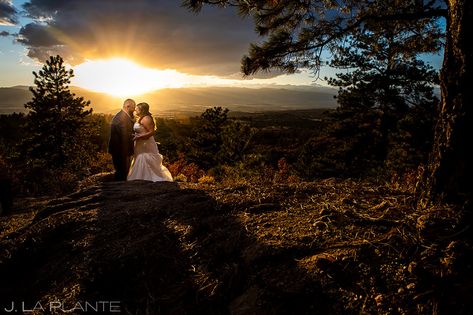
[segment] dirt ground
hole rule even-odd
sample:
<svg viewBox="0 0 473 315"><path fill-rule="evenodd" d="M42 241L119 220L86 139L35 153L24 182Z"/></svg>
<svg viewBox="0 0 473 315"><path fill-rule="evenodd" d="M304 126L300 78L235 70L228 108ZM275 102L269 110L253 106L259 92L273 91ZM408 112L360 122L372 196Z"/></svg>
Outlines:
<svg viewBox="0 0 473 315"><path fill-rule="evenodd" d="M33 306L40 301L43 306L52 301L61 301L69 310L79 301L118 301L123 314L361 314L473 314L473 285L471 233L467 212L444 205L416 212L413 194L380 184L346 179L327 179L318 181L292 184L262 185L243 183L225 186L182 183L118 182L91 181L76 193L57 199L17 199L13 214L0 218L0 310L14 302ZM36 309L32 313L63 313L59 310Z"/></svg>

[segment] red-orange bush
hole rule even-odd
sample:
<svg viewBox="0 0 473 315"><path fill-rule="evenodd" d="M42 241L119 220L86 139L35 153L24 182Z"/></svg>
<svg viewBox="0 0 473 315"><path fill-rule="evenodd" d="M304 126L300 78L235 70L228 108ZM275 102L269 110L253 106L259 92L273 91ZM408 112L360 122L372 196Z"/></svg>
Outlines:
<svg viewBox="0 0 473 315"><path fill-rule="evenodd" d="M185 159L183 152L179 152L178 155L179 159L172 163L167 166L173 177L177 177L180 173L186 177L188 182L198 182L198 179L205 175L205 171L201 169L194 163L188 163Z"/></svg>

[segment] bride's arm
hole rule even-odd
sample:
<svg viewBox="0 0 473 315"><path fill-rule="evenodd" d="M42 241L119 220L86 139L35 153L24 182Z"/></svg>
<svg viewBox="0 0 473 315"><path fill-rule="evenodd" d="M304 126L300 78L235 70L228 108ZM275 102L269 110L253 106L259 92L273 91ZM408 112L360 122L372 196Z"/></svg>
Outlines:
<svg viewBox="0 0 473 315"><path fill-rule="evenodd" d="M146 116L141 120L141 124L142 124L145 130L145 132L135 136L134 140L136 140L143 139L141 140L147 139L153 136L154 134L154 128L155 126L152 117L148 116Z"/></svg>

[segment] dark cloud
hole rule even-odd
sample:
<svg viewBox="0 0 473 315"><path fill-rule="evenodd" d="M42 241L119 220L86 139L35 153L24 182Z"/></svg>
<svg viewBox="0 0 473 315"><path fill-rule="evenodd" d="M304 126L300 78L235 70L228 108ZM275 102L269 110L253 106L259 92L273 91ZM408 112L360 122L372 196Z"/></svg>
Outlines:
<svg viewBox="0 0 473 315"><path fill-rule="evenodd" d="M27 56L33 59L38 61L43 62L53 55L57 55L58 54L65 57L68 62L73 65L79 64L85 61L85 59L67 46L65 45L57 45L49 47L31 47L28 49Z"/></svg>
<svg viewBox="0 0 473 315"><path fill-rule="evenodd" d="M23 5L28 16L38 22L24 26L20 31L18 41L28 47L30 57L43 61L45 56L52 52L61 52L68 61L78 63L85 59L94 59L121 56L133 59L148 67L175 69L185 73L227 76L234 76L239 73L241 56L247 52L249 43L257 40L251 21L238 17L232 9L224 9L206 6L200 14L194 14L183 8L178 0L139 0L135 1L121 0L71 0L67 1L45 0L31 0Z"/></svg>
<svg viewBox="0 0 473 315"><path fill-rule="evenodd" d="M20 29L19 35L17 41L26 45L33 48L38 47L49 47L59 45L62 43L50 32L46 30L48 28L43 25L38 24L34 23L30 23Z"/></svg>
<svg viewBox="0 0 473 315"><path fill-rule="evenodd" d="M0 25L12 25L17 24L16 16L17 12L15 8L9 0L0 0Z"/></svg>

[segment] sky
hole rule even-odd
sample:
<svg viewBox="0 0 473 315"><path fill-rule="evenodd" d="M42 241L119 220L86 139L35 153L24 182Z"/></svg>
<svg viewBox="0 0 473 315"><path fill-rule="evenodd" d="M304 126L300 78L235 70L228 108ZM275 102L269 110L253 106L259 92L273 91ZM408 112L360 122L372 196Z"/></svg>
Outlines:
<svg viewBox="0 0 473 315"><path fill-rule="evenodd" d="M266 85L314 85L314 78L310 72L305 71L292 75L285 75L274 71L245 79L240 72L240 60L247 51L250 43L261 41L255 33L251 19L242 19L230 8L205 7L198 15L180 6L180 0L69 0L65 1L51 0L0 0L0 87L20 85L33 85L32 71L37 71L49 55L60 54L74 70L76 75L72 84L93 90L109 92L116 95L139 93L148 90L170 87L225 85L255 87ZM321 70L321 78L334 75L334 71L326 67ZM435 67L441 64L441 56L428 56ZM325 85L319 79L315 83Z"/></svg>

